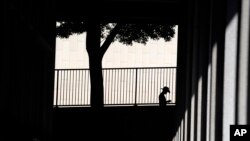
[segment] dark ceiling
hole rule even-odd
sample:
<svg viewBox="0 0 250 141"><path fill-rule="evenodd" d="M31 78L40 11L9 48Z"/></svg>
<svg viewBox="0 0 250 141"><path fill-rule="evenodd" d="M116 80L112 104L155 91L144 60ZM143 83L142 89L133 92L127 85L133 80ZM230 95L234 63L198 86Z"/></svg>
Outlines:
<svg viewBox="0 0 250 141"><path fill-rule="evenodd" d="M55 3L56 9L56 20L83 20L88 17L92 17L102 20L100 21L117 22L160 22L177 23L181 17L181 13L185 13L184 3L181 3L180 0L101 0L103 1L93 0L83 1L79 2L75 0L67 1L69 2L64 2L57 0L56 5Z"/></svg>

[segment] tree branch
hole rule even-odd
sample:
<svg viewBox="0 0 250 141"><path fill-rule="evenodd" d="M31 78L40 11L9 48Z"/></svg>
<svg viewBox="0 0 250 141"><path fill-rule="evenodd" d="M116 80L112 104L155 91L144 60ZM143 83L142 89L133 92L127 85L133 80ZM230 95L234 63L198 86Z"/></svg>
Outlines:
<svg viewBox="0 0 250 141"><path fill-rule="evenodd" d="M101 51L101 56L103 57L105 53L114 39L117 34L121 28L122 26L122 24L117 23L117 25L115 26L107 37L100 49Z"/></svg>

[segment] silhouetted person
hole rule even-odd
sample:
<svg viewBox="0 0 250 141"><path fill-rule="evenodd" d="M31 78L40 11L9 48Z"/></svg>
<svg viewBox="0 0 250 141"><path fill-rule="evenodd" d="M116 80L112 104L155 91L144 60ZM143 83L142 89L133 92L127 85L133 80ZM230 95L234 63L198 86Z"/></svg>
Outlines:
<svg viewBox="0 0 250 141"><path fill-rule="evenodd" d="M166 107L166 104L172 100L168 100L167 102L165 95L165 94L170 93L170 91L168 87L164 87L163 86L162 91L159 96L159 106L162 107Z"/></svg>

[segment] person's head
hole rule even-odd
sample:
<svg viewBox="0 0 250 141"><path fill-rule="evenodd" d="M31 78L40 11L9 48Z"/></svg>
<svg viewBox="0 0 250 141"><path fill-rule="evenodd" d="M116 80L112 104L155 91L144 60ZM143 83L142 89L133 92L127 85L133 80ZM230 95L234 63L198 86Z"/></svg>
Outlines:
<svg viewBox="0 0 250 141"><path fill-rule="evenodd" d="M168 93L169 92L170 94L170 91L168 87L163 87L162 90L163 93Z"/></svg>

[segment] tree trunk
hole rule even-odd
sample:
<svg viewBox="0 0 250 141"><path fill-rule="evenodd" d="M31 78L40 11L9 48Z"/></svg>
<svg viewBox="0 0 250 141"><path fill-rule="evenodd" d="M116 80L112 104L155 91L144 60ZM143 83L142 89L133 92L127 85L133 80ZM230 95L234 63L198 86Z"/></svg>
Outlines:
<svg viewBox="0 0 250 141"><path fill-rule="evenodd" d="M87 34L86 47L89 57L89 65L90 73L91 93L90 103L92 108L99 108L103 107L103 85L102 66L102 55L100 49L100 23L94 20L89 20L87 24Z"/></svg>
<svg viewBox="0 0 250 141"><path fill-rule="evenodd" d="M91 107L95 108L99 108L103 107L103 88L104 90L103 85L102 66L102 62L101 57L93 56L94 57L89 57L90 76L91 88Z"/></svg>

